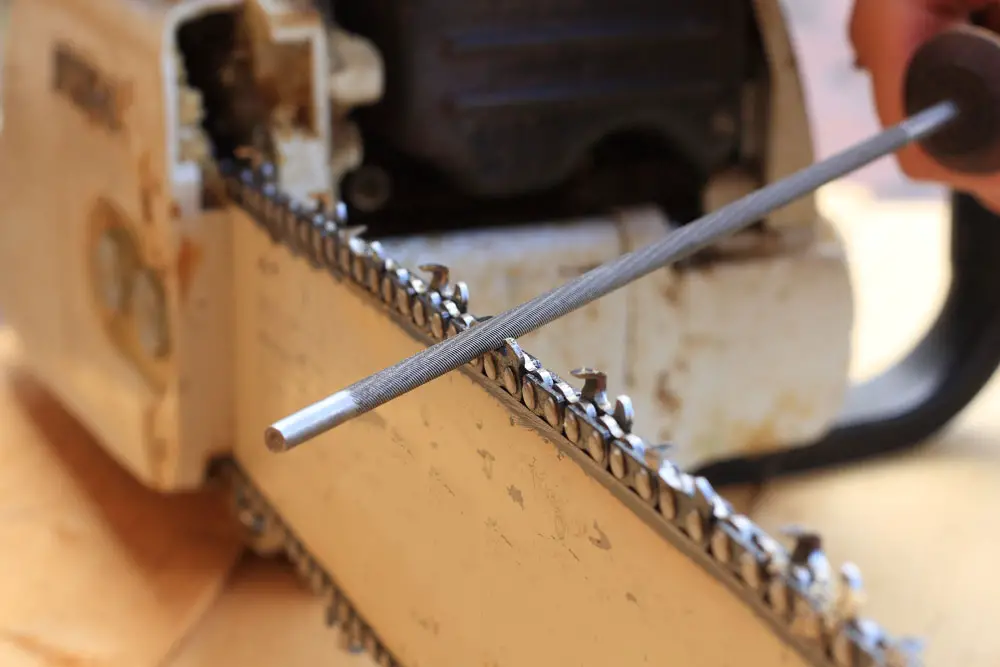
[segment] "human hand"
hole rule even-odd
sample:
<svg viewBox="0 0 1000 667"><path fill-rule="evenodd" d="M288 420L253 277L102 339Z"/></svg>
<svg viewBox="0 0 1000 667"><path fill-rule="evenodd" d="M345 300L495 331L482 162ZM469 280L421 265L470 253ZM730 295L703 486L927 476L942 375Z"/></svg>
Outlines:
<svg viewBox="0 0 1000 667"><path fill-rule="evenodd" d="M968 23L971 12L985 11L987 27L1000 32L1000 3L996 0L855 0L850 26L850 39L854 47L857 65L870 73L876 106L880 121L884 126L895 124L905 118L903 87L908 63L914 52L928 39L948 28ZM1000 175L965 175L944 168L924 152L919 145L912 144L897 153L898 162L904 174L916 180L938 182L976 196L982 204L1000 213Z"/></svg>

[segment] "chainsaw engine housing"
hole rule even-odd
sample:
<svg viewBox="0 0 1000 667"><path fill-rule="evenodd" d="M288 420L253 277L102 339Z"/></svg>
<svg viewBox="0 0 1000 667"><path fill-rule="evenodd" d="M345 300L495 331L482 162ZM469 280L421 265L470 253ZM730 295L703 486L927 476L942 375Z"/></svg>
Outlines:
<svg viewBox="0 0 1000 667"><path fill-rule="evenodd" d="M687 200L691 210L710 210L775 177L809 164L812 157L797 71L781 13L774 1L462 4L458 11L440 0L397 5L337 3L334 25L312 10L276 0L188 0L184 2L21 0L13 4L4 75L5 126L0 139L0 203L16 223L0 227L2 311L24 340L28 362L122 462L149 485L170 491L201 485L209 460L234 450L239 416L234 369L246 364L232 344L243 323L233 310L241 291L258 289L233 279L242 263L262 261L233 250L230 212L217 187L217 163L244 148L276 160L280 188L299 201L347 194L352 179L384 149L404 158L392 180L417 183L433 170L443 179L419 191L457 213L448 225L421 226L418 202L399 198L400 212L413 204L412 226L373 219L373 233L404 266L440 261L469 285L476 314L498 313L588 268L656 239L683 222L647 195L642 208L623 208L640 165L653 164L652 181ZM583 364L605 370L611 389L632 395L639 433L683 444L677 457L689 463L813 438L834 419L846 385L851 319L850 285L840 243L806 197L683 267L668 268L524 338L523 345L561 375ZM517 225L485 223L490 216L573 180L568 163L601 154L609 139L655 133L638 151L616 149L605 200L592 200L587 217L567 217L546 203L547 217ZM259 332L255 354L277 354L269 333ZM267 320L279 328L289 316L276 312ZM475 111L465 102L493 100ZM289 351L290 367L305 354ZM309 310L309 301L281 306Z"/></svg>

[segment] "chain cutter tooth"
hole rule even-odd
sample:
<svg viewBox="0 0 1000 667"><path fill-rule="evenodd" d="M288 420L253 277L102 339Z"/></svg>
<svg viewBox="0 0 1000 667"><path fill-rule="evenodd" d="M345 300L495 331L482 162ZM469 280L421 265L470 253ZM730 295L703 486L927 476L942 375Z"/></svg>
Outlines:
<svg viewBox="0 0 1000 667"><path fill-rule="evenodd" d="M412 322L413 314L413 304L415 299L426 291L426 285L422 279L411 274L405 282L401 282L397 287L396 292L396 311L407 320Z"/></svg>
<svg viewBox="0 0 1000 667"><path fill-rule="evenodd" d="M467 312L471 296L468 284L462 281L459 281L452 284L449 290L448 299L455 305L459 312L463 313Z"/></svg>
<svg viewBox="0 0 1000 667"><path fill-rule="evenodd" d="M339 589L333 589L328 597L325 612L325 622L328 627L335 628L340 628L345 624L350 612L350 603L344 596Z"/></svg>
<svg viewBox="0 0 1000 667"><path fill-rule="evenodd" d="M487 378L495 382L499 382L500 365L498 359L499 352L490 350L482 356L483 372Z"/></svg>
<svg viewBox="0 0 1000 667"><path fill-rule="evenodd" d="M836 667L876 667L880 661L874 657L876 653L880 654L876 639L869 634L870 627L867 619L859 619L856 623L846 626L834 640L830 648L830 658Z"/></svg>
<svg viewBox="0 0 1000 667"><path fill-rule="evenodd" d="M660 461L651 466L646 461L645 454L647 447L641 438L631 433L621 432L609 445L609 467L613 475L631 488L640 499L648 505L655 508L658 502L658 489L655 471L659 469ZM616 420L616 425L621 423Z"/></svg>
<svg viewBox="0 0 1000 667"><path fill-rule="evenodd" d="M684 528L689 537L700 546L707 549L715 524L731 515L732 511L731 505L715 491L710 482L705 477L694 477L690 509L684 517Z"/></svg>
<svg viewBox="0 0 1000 667"><path fill-rule="evenodd" d="M431 279L428 284L428 289L441 295L444 295L450 284L450 269L445 265L433 263L429 263L418 266L420 270L431 275Z"/></svg>
<svg viewBox="0 0 1000 667"><path fill-rule="evenodd" d="M288 200L284 206L276 207L268 206L263 216L261 223L267 231L273 243L283 245L294 254L299 254L298 245L295 241L297 231L301 218L306 215L305 210L299 202Z"/></svg>
<svg viewBox="0 0 1000 667"><path fill-rule="evenodd" d="M738 570L739 578L749 590L753 591L762 601L765 597L768 578L767 564L769 560L769 555L765 546L760 543L761 531L756 525L752 524L741 527L746 539L732 543L734 565Z"/></svg>
<svg viewBox="0 0 1000 667"><path fill-rule="evenodd" d="M712 534L710 538L710 552L715 560L722 565L736 578L741 578L741 556L747 551L746 546L751 539L753 526L751 521L745 516L741 514L732 514L724 519L717 521L712 530Z"/></svg>
<svg viewBox="0 0 1000 667"><path fill-rule="evenodd" d="M259 189L254 189L248 192L246 196L250 207L252 216L259 226L269 229L272 217L279 214L284 208L277 205L278 190L274 187L269 185ZM272 235L272 240L275 240Z"/></svg>
<svg viewBox="0 0 1000 667"><path fill-rule="evenodd" d="M854 621L860 616L860 612L866 601L866 596L863 579L859 568L854 563L848 562L841 565L837 579L836 595L828 623L832 626L836 626Z"/></svg>
<svg viewBox="0 0 1000 667"><path fill-rule="evenodd" d="M378 640L371 628L366 625L362 625L362 643L364 648L364 652L373 658L378 656L380 647Z"/></svg>
<svg viewBox="0 0 1000 667"><path fill-rule="evenodd" d="M298 215L294 217L294 225L290 232L290 243L294 248L296 254L302 257L311 265L316 267L317 263L313 248L313 231L316 224L317 213L315 208L303 207Z"/></svg>
<svg viewBox="0 0 1000 667"><path fill-rule="evenodd" d="M628 458L630 458L626 451L634 449L629 443L625 442L626 435L623 431L620 436L615 437L609 448L609 468L613 476L617 479L627 484L629 481L629 472Z"/></svg>
<svg viewBox="0 0 1000 667"><path fill-rule="evenodd" d="M259 207L258 202L264 189L257 184L257 179L256 172L250 168L244 168L240 174L240 192L239 203L254 219L259 221Z"/></svg>
<svg viewBox="0 0 1000 667"><path fill-rule="evenodd" d="M789 586L792 610L791 631L796 635L800 637L822 645L826 651L829 636L825 631L823 606L809 596L809 586L804 586L793 578Z"/></svg>
<svg viewBox="0 0 1000 667"><path fill-rule="evenodd" d="M614 408L607 396L607 375L601 370L585 367L573 370L571 374L576 378L584 380L584 385L580 392L582 400L592 403L599 412L605 414L613 413Z"/></svg>
<svg viewBox="0 0 1000 667"><path fill-rule="evenodd" d="M350 277L360 287L367 289L367 285L368 263L372 253L371 245L359 235L365 232L359 232L358 235L351 236L348 240L347 246L350 256Z"/></svg>
<svg viewBox="0 0 1000 667"><path fill-rule="evenodd" d="M758 536L758 541L767 553L764 569L767 576L766 585L766 601L774 614L783 622L790 623L792 602L789 587L790 582L789 571L789 556L773 538L762 536Z"/></svg>
<svg viewBox="0 0 1000 667"><path fill-rule="evenodd" d="M837 667L855 667L861 659L860 649L856 641L856 630L865 595L860 572L854 563L845 563L841 566L838 576L838 583L833 604L826 609L824 621L829 656Z"/></svg>
<svg viewBox="0 0 1000 667"><path fill-rule="evenodd" d="M521 401L535 415L544 419L545 415L544 402L547 395L545 391L550 390L554 382L554 376L540 364L537 359L525 353L524 368L524 373L521 384Z"/></svg>
<svg viewBox="0 0 1000 667"><path fill-rule="evenodd" d="M504 341L504 346L495 355L498 366L496 379L508 394L516 398L520 398L523 380L526 370L527 357L515 339L509 338Z"/></svg>
<svg viewBox="0 0 1000 667"><path fill-rule="evenodd" d="M315 253L313 236L315 228L320 224L323 217L322 213L315 207L303 207L300 214L295 217L295 225L292 231L292 242L296 249L298 254L302 256L313 266L318 268L318 259Z"/></svg>
<svg viewBox="0 0 1000 667"><path fill-rule="evenodd" d="M449 322L446 334L446 338L452 338L475 324L475 319L472 315L464 314L453 319Z"/></svg>
<svg viewBox="0 0 1000 667"><path fill-rule="evenodd" d="M382 279L380 292L381 300L391 311L395 311L396 298L396 294L409 280L409 272L406 268L398 266L393 262L394 266L388 269Z"/></svg>
<svg viewBox="0 0 1000 667"><path fill-rule="evenodd" d="M356 265L355 278L365 289L374 295L380 295L382 279L387 262L385 249L379 241L368 242L366 251L360 258L355 260Z"/></svg>
<svg viewBox="0 0 1000 667"><path fill-rule="evenodd" d="M341 634L341 646L350 653L359 654L363 653L365 649L364 642L364 625L352 609L350 616L340 630Z"/></svg>
<svg viewBox="0 0 1000 667"><path fill-rule="evenodd" d="M678 472L675 478L668 481L677 484L669 486L675 502L675 513L674 522L688 537L697 543L704 539L704 523L698 503L694 477L684 472Z"/></svg>
<svg viewBox="0 0 1000 667"><path fill-rule="evenodd" d="M308 576L307 583L310 590L313 594L319 597L327 597L332 589L333 584L329 577L318 563L311 561L311 568Z"/></svg>
<svg viewBox="0 0 1000 667"><path fill-rule="evenodd" d="M447 290L450 273L448 267L438 264L424 264L417 267L424 272L429 273L431 277L424 291L415 295L412 304L412 319L415 325L423 331L430 331L431 321L434 314L439 313L445 300L445 294Z"/></svg>
<svg viewBox="0 0 1000 667"><path fill-rule="evenodd" d="M336 234L337 225L330 217L322 213L317 213L313 218L309 241L310 255L314 268L323 268L327 267L326 246L327 238Z"/></svg>
<svg viewBox="0 0 1000 667"><path fill-rule="evenodd" d="M657 504L660 513L668 523L675 525L681 511L682 499L686 492L685 487L690 484L691 478L683 473L670 461L664 460L657 471L659 495Z"/></svg>
<svg viewBox="0 0 1000 667"><path fill-rule="evenodd" d="M634 434L628 433L622 441L632 450L632 456L637 461L631 482L634 489L639 496L652 507L658 510L660 498L660 480L659 472L669 460L668 455L671 448L669 444L650 445Z"/></svg>
<svg viewBox="0 0 1000 667"><path fill-rule="evenodd" d="M430 324L430 329L432 337L436 340L442 340L446 337L449 325L452 320L461 316L461 312L457 305L451 300L447 300L442 303L441 309L431 313Z"/></svg>
<svg viewBox="0 0 1000 667"><path fill-rule="evenodd" d="M921 639L908 637L903 637L891 642L884 649L885 667L916 667L922 663L922 654L924 650L924 643Z"/></svg>
<svg viewBox="0 0 1000 667"><path fill-rule="evenodd" d="M274 185L268 184L253 192L249 196L250 202L254 212L253 216L259 225L269 230L273 220L276 216L280 216L286 207L280 197L280 193Z"/></svg>
<svg viewBox="0 0 1000 667"><path fill-rule="evenodd" d="M585 445L583 429L583 423L590 419L596 419L597 411L595 407L592 403L585 401L581 396L576 401L565 405L562 428L564 434L569 441L578 447L583 448Z"/></svg>
<svg viewBox="0 0 1000 667"><path fill-rule="evenodd" d="M631 398L627 395L620 395L616 398L612 414L624 432L631 433L634 423L635 415L634 406Z"/></svg>
<svg viewBox="0 0 1000 667"><path fill-rule="evenodd" d="M533 383L535 388L538 405L536 413L540 411L540 415L551 428L564 434L564 426L566 407L578 401L578 395L573 387L554 374L550 374L549 381Z"/></svg>
<svg viewBox="0 0 1000 667"><path fill-rule="evenodd" d="M353 227L342 227L338 229L337 250L337 261L336 266L338 273L347 279L353 278L354 257L357 252L364 252L364 241L358 237L367 231L366 226L357 226Z"/></svg>
<svg viewBox="0 0 1000 667"><path fill-rule="evenodd" d="M602 468L606 469L608 465L608 453L611 440L619 435L624 435L615 420L608 415L599 414L596 418L580 420L580 437L578 445L587 452L591 459Z"/></svg>
<svg viewBox="0 0 1000 667"><path fill-rule="evenodd" d="M322 266L334 276L338 275L339 271L339 242L340 228L336 224L328 227L321 234L322 238L320 255L322 258Z"/></svg>

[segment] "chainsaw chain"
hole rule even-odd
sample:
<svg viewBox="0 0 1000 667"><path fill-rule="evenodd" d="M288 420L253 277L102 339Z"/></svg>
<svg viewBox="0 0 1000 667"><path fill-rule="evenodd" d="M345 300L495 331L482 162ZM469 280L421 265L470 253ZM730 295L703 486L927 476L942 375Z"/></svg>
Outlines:
<svg viewBox="0 0 1000 667"><path fill-rule="evenodd" d="M784 638L814 664L835 667L914 667L920 664L921 647L915 639L890 637L878 624L860 615L863 587L857 567L847 563L834 574L817 534L802 530L788 531L794 546L789 550L715 492L707 479L686 474L667 458L668 445L650 445L632 432L633 412L629 397L608 398L604 373L588 368L573 372L585 384L578 391L509 339L503 347L474 360L464 369L494 391L509 395L520 411L551 439L562 439L584 456L577 457L587 472L606 485L662 534L739 595ZM275 167L269 163L225 162L221 168L228 198L248 213L273 241L366 295L392 319L427 345L461 332L483 320L468 313L469 292L465 283L452 283L446 267L430 265L419 268L433 276L426 282L387 256L380 242L362 240L363 228L349 228L342 216L320 203L309 207L283 194L277 184ZM330 621L344 628L351 644L369 647L379 664L397 665L381 640L286 527L286 551L315 589L331 597ZM280 523L279 515L254 492L262 516ZM242 488L251 488L245 475L240 474Z"/></svg>
<svg viewBox="0 0 1000 667"><path fill-rule="evenodd" d="M284 522L274 507L233 459L216 462L213 477L227 483L232 507L237 519L247 532L251 549L262 554L284 553L307 588L326 602L325 621L328 626L338 630L341 648L354 653L366 652L381 667L402 667L335 580L310 554L294 531Z"/></svg>

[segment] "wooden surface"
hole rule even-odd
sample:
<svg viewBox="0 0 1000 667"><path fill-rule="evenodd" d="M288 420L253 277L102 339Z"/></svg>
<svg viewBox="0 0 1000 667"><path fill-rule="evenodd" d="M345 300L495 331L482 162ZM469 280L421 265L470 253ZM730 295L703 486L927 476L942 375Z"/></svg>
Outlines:
<svg viewBox="0 0 1000 667"><path fill-rule="evenodd" d="M323 603L303 588L284 564L240 556L243 546L233 527L223 498L214 492L167 497L145 490L101 451L91 437L35 383L17 370L17 347L9 330L0 329L0 666L9 667L223 667L227 665L301 667L359 667L367 662L337 649L337 634L323 626Z"/></svg>
<svg viewBox="0 0 1000 667"><path fill-rule="evenodd" d="M80 426L31 381L15 371L17 354L11 334L5 330L0 335L0 624L0 663L6 667L93 665L131 667L154 664L195 624L214 601L242 547L218 498L207 495L166 498L145 489L101 452Z"/></svg>

